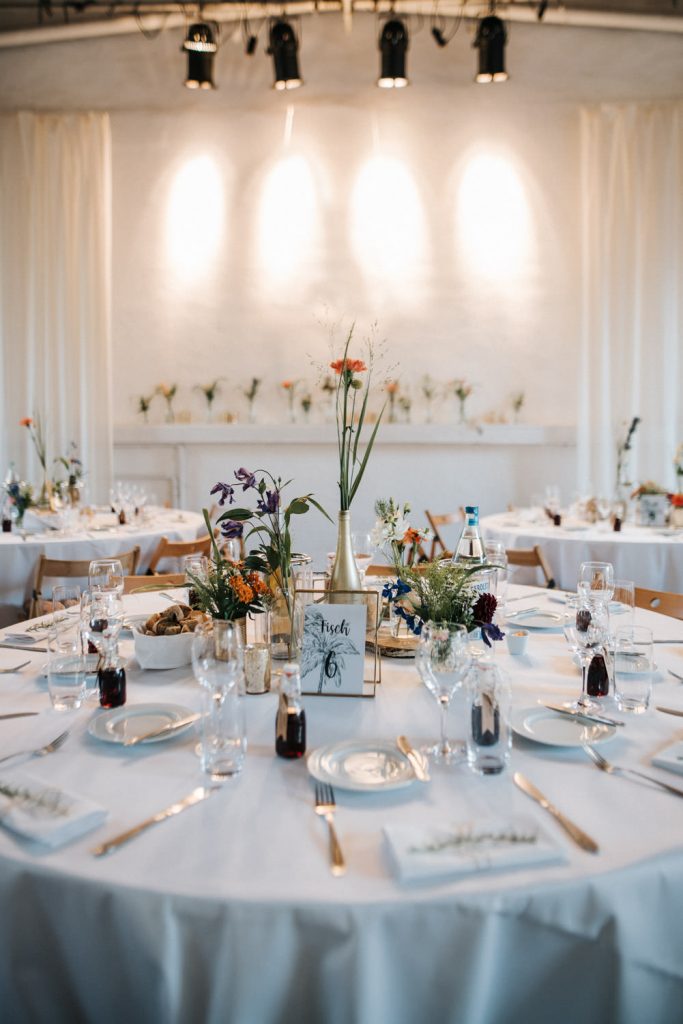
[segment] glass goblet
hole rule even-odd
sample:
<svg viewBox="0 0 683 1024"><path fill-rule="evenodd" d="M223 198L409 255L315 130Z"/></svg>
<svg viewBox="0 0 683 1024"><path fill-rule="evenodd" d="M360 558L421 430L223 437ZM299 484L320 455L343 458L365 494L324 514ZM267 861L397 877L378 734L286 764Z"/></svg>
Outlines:
<svg viewBox="0 0 683 1024"><path fill-rule="evenodd" d="M593 603L598 602L606 603L611 600L614 592L614 569L611 563L592 561L587 561L580 564L577 588L579 596L589 600Z"/></svg>
<svg viewBox="0 0 683 1024"><path fill-rule="evenodd" d="M367 568L372 563L374 555L375 547L368 533L353 533L351 538L354 557L361 580L361 585L363 584Z"/></svg>
<svg viewBox="0 0 683 1024"><path fill-rule="evenodd" d="M89 590L94 591L123 593L124 585L124 573L121 560L112 558L91 560L89 568Z"/></svg>
<svg viewBox="0 0 683 1024"><path fill-rule="evenodd" d="M424 684L437 701L441 711L441 729L439 742L424 751L437 763L448 764L464 761L466 755L465 743L453 745L448 741L446 730L447 714L454 693L462 684L470 666L471 660L466 628L461 625L429 622L424 626L416 654L416 666Z"/></svg>
<svg viewBox="0 0 683 1024"><path fill-rule="evenodd" d="M600 706L594 698L607 696L609 689L608 657L607 652L609 637L609 607L601 602L592 602L583 598L578 598L571 602L569 617L564 627L565 638L570 646L579 656L582 672L582 691L574 706L579 709L596 708Z"/></svg>

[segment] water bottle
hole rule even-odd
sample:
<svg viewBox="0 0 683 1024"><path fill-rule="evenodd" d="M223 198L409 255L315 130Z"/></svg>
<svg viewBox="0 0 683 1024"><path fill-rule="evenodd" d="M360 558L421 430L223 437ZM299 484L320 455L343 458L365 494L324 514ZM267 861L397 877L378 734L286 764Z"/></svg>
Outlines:
<svg viewBox="0 0 683 1024"><path fill-rule="evenodd" d="M452 558L453 565L473 566L486 563L487 559L485 549L479 531L479 511L478 506L465 506L465 524Z"/></svg>

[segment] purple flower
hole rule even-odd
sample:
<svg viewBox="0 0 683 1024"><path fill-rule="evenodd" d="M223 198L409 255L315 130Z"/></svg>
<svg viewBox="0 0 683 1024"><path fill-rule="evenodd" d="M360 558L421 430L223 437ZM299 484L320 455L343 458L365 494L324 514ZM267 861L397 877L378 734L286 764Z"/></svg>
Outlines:
<svg viewBox="0 0 683 1024"><path fill-rule="evenodd" d="M276 490L271 491L267 490L265 493L265 501L261 498L257 503L257 510L264 514L274 514L278 512L280 501L279 492Z"/></svg>
<svg viewBox="0 0 683 1024"><path fill-rule="evenodd" d="M219 493L221 494L218 503L222 507L228 499L230 504L234 503L234 489L232 486L225 483L217 482L211 490L209 494L213 495Z"/></svg>
<svg viewBox="0 0 683 1024"><path fill-rule="evenodd" d="M249 472L248 470L242 467L235 472L235 477L237 481L242 483L243 487L243 491L256 486L256 478L254 474Z"/></svg>
<svg viewBox="0 0 683 1024"><path fill-rule="evenodd" d="M243 534L243 523L232 520L227 520L222 522L220 527L222 535L227 539L241 538Z"/></svg>

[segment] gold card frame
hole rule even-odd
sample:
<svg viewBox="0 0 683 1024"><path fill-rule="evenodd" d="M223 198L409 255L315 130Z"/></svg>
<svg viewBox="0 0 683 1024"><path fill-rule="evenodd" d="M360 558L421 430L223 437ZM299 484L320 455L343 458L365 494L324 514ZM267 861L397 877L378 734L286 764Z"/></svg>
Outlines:
<svg viewBox="0 0 683 1024"><path fill-rule="evenodd" d="M352 599L361 596L368 609L368 618L374 604L374 627L366 628L365 669L362 694L305 693L306 697L358 699L371 699L375 697L377 688L381 683L381 660L377 638L381 620L382 601L379 592L371 590L335 590L335 597L343 596L351 598L347 604L362 603ZM300 597L309 597L313 599L304 603L304 607L309 604L331 604L330 597L332 592L327 589L299 589L295 595L295 602ZM372 643L372 650L368 652L368 642ZM367 672L371 667L371 673Z"/></svg>

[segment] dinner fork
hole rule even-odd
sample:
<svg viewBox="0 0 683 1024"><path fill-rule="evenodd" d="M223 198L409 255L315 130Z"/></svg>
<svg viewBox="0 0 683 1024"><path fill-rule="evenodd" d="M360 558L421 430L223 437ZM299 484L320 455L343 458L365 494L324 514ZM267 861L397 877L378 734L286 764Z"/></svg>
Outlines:
<svg viewBox="0 0 683 1024"><path fill-rule="evenodd" d="M668 669L669 674L670 674L675 678L678 680L683 682L683 675L681 675L674 671L670 669Z"/></svg>
<svg viewBox="0 0 683 1024"><path fill-rule="evenodd" d="M33 750L17 752L0 758L0 764L13 758L20 756L44 756L56 751L61 747L68 737L71 730L67 729L50 742L44 746Z"/></svg>
<svg viewBox="0 0 683 1024"><path fill-rule="evenodd" d="M620 774L631 775L654 784L675 795L683 798L683 791L647 774L634 769L616 766L607 761L598 751L588 745L584 745L584 749L594 762L599 769L609 774Z"/></svg>
<svg viewBox="0 0 683 1024"><path fill-rule="evenodd" d="M340 876L346 872L346 865L336 832L333 817L336 806L333 788L328 784L316 783L315 790L315 797L316 801L315 808L316 814L324 818L328 826L330 843L331 870L333 875Z"/></svg>

